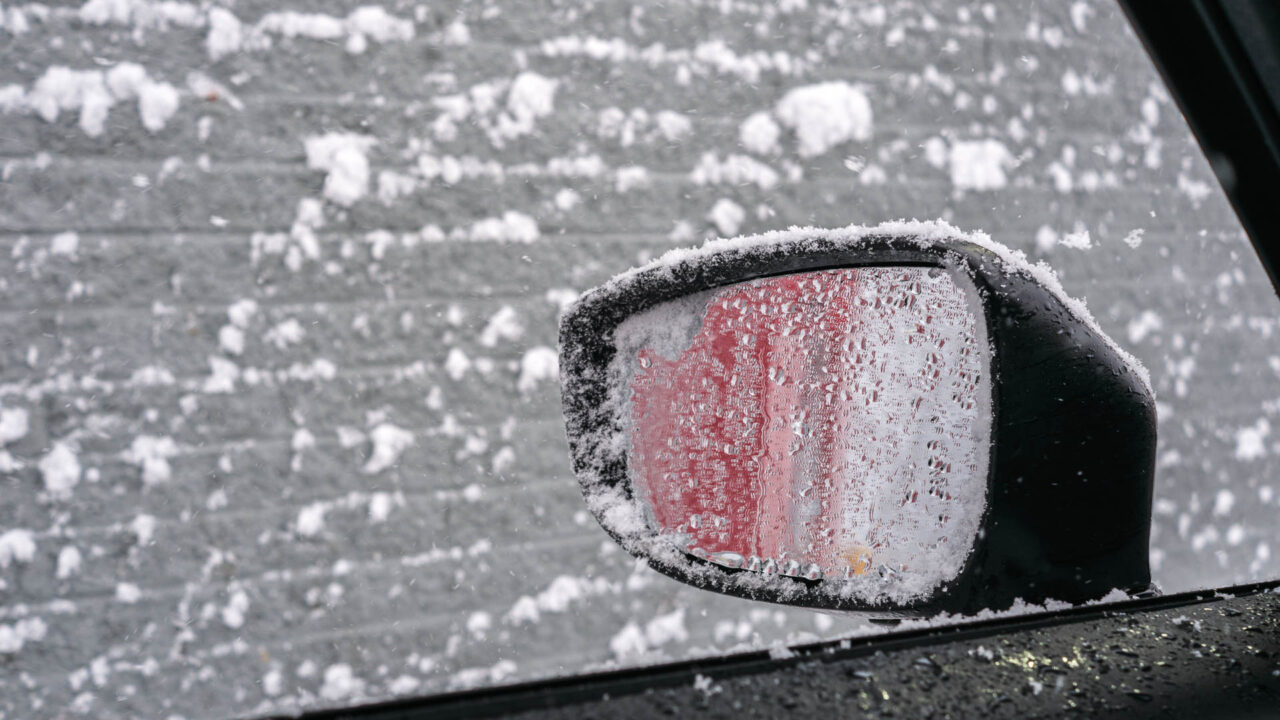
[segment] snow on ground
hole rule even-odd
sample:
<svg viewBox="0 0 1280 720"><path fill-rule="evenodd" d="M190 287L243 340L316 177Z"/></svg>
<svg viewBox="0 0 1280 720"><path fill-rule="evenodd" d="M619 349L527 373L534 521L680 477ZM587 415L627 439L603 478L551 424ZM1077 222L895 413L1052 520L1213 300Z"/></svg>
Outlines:
<svg viewBox="0 0 1280 720"><path fill-rule="evenodd" d="M873 130L871 103L863 90L845 82L828 82L791 89L778 101L775 111L780 123L794 131L798 142L797 152L804 158L820 155L835 147L851 141L865 142L871 138Z"/></svg>
<svg viewBox="0 0 1280 720"><path fill-rule="evenodd" d="M708 218L722 237L731 237L737 235L740 228L746 216L745 210L737 203L727 198L722 198L717 201L708 214Z"/></svg>
<svg viewBox="0 0 1280 720"><path fill-rule="evenodd" d="M1003 142L993 139L955 142L951 147L949 155L949 167L952 184L957 190L986 191L1004 189L1008 183L1007 173L1015 164L1014 158Z"/></svg>
<svg viewBox="0 0 1280 720"><path fill-rule="evenodd" d="M759 112L752 115L742 122L739 129L739 140L743 147L756 154L767 155L778 152L781 129L769 114L765 112Z"/></svg>
<svg viewBox="0 0 1280 720"><path fill-rule="evenodd" d="M374 428L369 434L372 444L372 450L368 460L362 469L365 474L376 474L394 466L402 453L414 443L414 435L406 430L389 423L383 423Z"/></svg>
<svg viewBox="0 0 1280 720"><path fill-rule="evenodd" d="M713 152L703 154L698 164L689 175L690 181L697 185L727 185L738 186L752 184L763 190L770 190L779 183L779 174L770 167L748 156L736 154L729 155L722 159Z"/></svg>
<svg viewBox="0 0 1280 720"><path fill-rule="evenodd" d="M538 346L526 351L520 362L520 372L516 387L523 393L528 394L533 392L542 381L558 379L559 368L558 363L558 355L554 349L544 346Z"/></svg>
<svg viewBox="0 0 1280 720"><path fill-rule="evenodd" d="M0 568L7 568L14 563L29 563L35 558L36 546L32 531L24 529L10 529L0 534Z"/></svg>
<svg viewBox="0 0 1280 720"><path fill-rule="evenodd" d="M0 90L0 113L24 111L36 114L47 122L54 123L64 111L78 112L80 129L90 137L102 136L111 108L118 103L135 101L142 126L150 133L158 133L179 108L181 94L172 84L153 79L142 66L131 62L121 62L107 69L75 69L57 65L49 67L27 91L13 84Z"/></svg>
<svg viewBox="0 0 1280 720"><path fill-rule="evenodd" d="M68 499L81 477L81 467L74 449L67 443L59 442L40 460L38 467L43 477L45 490L52 499Z"/></svg>
<svg viewBox="0 0 1280 720"><path fill-rule="evenodd" d="M362 198L368 192L370 170L367 152L378 141L371 136L345 132L332 132L322 135L309 137L305 141L306 158L308 167L327 172L323 188L324 197L337 205L350 206Z"/></svg>
<svg viewBox="0 0 1280 720"><path fill-rule="evenodd" d="M0 445L4 445L21 439L26 436L29 430L29 414L25 408L6 408L0 407Z"/></svg>

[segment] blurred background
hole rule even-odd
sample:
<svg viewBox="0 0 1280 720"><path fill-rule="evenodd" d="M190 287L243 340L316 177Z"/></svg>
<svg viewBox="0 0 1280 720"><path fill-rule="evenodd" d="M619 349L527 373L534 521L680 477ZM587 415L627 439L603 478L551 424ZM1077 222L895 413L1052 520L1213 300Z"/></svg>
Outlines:
<svg viewBox="0 0 1280 720"><path fill-rule="evenodd" d="M620 552L587 514L568 466L555 369L556 314L580 292L669 248L780 227L942 218L1048 261L1116 339L1148 365L1158 392L1161 437L1151 560L1157 581L1169 592L1277 576L1276 438L1270 422L1280 408L1276 298L1205 161L1117 7L1101 0L1023 2L678 0L660 8L626 2L414 2L95 0L0 6L0 708L4 717L240 717L474 687L874 629L858 621L756 604L679 586Z"/></svg>

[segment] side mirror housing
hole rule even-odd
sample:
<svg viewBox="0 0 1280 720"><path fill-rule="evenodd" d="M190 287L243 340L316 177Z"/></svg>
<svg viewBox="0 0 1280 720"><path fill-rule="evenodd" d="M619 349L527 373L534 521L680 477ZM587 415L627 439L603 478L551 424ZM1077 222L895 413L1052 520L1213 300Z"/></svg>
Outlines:
<svg viewBox="0 0 1280 720"><path fill-rule="evenodd" d="M1066 296L1052 271L980 234L966 235L942 223L891 223L872 228L801 229L709 243L699 249L675 251L585 294L561 317L560 342L563 408L574 469L591 512L614 539L659 571L688 584L731 595L790 605L893 616L1008 608L1015 600L1085 602L1119 589L1134 595L1151 591L1148 550L1156 434L1154 399L1144 368L1101 331L1082 304Z"/></svg>

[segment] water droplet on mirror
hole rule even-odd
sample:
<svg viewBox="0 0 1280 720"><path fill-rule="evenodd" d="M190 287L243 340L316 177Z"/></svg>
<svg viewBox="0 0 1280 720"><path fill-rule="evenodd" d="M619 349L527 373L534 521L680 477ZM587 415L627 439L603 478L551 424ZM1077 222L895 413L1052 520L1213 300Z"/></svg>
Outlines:
<svg viewBox="0 0 1280 720"><path fill-rule="evenodd" d="M735 569L741 568L745 561L742 555L731 551L722 551L709 554L707 559L712 562L727 567Z"/></svg>

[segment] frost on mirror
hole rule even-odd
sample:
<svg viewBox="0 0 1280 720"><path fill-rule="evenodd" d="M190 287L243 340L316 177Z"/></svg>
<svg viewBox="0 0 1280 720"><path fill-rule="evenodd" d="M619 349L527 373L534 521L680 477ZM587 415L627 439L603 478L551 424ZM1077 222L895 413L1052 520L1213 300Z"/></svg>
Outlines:
<svg viewBox="0 0 1280 720"><path fill-rule="evenodd" d="M874 586L898 599L922 595L958 574L973 545L985 503L990 431L989 351L979 303L969 283L935 267L868 267L809 272L752 281L660 305L625 322L617 331L618 360L614 362L631 393L620 418L629 431L629 473L656 530L693 555L733 568Z"/></svg>

